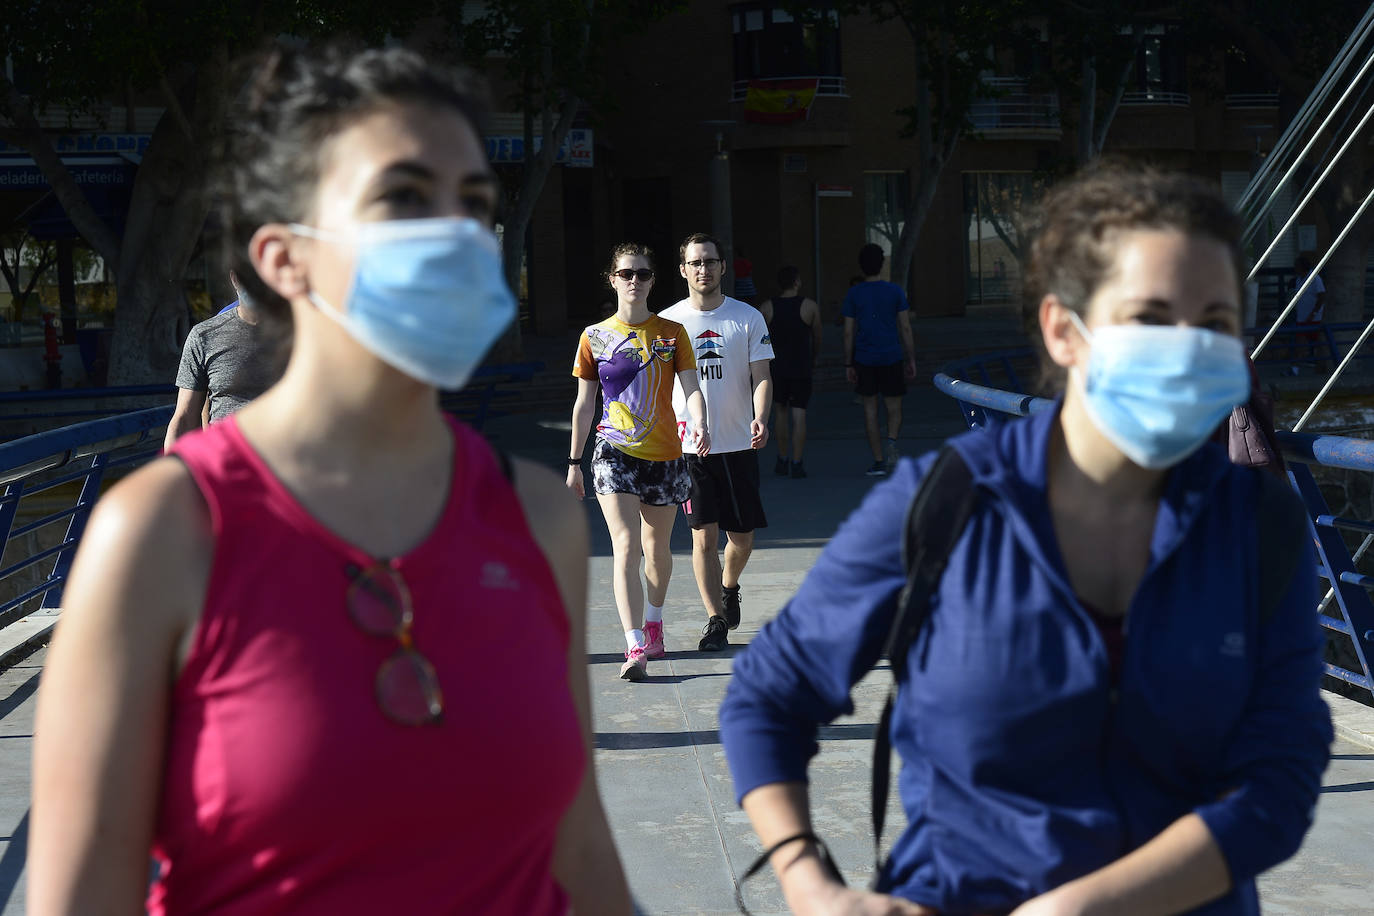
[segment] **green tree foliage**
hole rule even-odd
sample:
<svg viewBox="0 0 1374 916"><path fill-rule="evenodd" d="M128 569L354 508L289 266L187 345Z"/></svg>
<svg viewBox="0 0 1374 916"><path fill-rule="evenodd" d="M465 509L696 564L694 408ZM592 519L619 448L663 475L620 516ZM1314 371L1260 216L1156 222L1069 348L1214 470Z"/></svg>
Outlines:
<svg viewBox="0 0 1374 916"><path fill-rule="evenodd" d="M502 212L504 269L510 288L518 290L526 233L536 204L568 133L580 116L590 121L615 110L615 98L604 76L602 61L610 42L620 42L641 32L651 23L686 4L669 0L489 0L474 19L452 23L451 36L471 61L494 57L501 60L508 93L505 103L523 114L524 163L508 170ZM517 326L502 345L508 356L519 350Z"/></svg>
<svg viewBox="0 0 1374 916"><path fill-rule="evenodd" d="M376 42L390 35L407 35L433 4L396 0L381 5L350 0L269 3L247 0L10 0L0 23L0 57L8 58L20 85L0 73L0 138L24 148L42 170L69 219L115 276L118 300L110 377L114 383L165 382L173 376L189 317L183 280L211 207L207 187L212 152L219 144L232 91L232 61L275 36L294 36L307 40L339 35ZM65 168L39 118L56 113L102 115L110 105L134 102L165 108L140 165L122 232L101 217Z"/></svg>
<svg viewBox="0 0 1374 916"><path fill-rule="evenodd" d="M845 5L844 12L866 14L880 22L900 25L910 38L916 81L907 97L914 101L896 112L904 121L903 134L916 139L918 167L905 208L902 231L890 257L892 279L903 284L908 274L916 243L944 169L962 137L970 130L969 113L975 100L996 95L984 85L982 75L995 67L994 50L1014 37L1024 21L1028 5L1022 0L870 0Z"/></svg>
<svg viewBox="0 0 1374 916"><path fill-rule="evenodd" d="M25 232L11 232L0 235L0 269L11 297L12 308L10 320L17 323L23 320L25 307L35 288L48 270L56 263L57 253L56 244L51 242L39 242L33 239Z"/></svg>

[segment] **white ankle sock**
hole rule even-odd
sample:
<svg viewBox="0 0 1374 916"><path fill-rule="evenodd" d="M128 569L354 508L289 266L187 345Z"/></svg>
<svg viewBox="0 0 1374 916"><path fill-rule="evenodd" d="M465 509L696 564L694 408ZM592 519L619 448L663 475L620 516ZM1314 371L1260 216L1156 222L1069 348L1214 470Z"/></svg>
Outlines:
<svg viewBox="0 0 1374 916"><path fill-rule="evenodd" d="M634 629L626 632L625 636L627 644L627 649L632 649L636 647L644 647L646 643L645 637L642 629Z"/></svg>
<svg viewBox="0 0 1374 916"><path fill-rule="evenodd" d="M661 623L663 620L663 610L662 606L655 606L646 602L645 617L645 622Z"/></svg>

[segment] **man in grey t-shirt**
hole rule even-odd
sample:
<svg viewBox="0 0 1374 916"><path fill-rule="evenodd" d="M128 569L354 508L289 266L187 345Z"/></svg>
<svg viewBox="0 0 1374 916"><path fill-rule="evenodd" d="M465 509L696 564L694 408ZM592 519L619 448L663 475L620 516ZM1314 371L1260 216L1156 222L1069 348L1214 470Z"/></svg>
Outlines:
<svg viewBox="0 0 1374 916"><path fill-rule="evenodd" d="M231 278L239 297L236 305L193 327L185 342L176 381L179 390L175 412L167 428L163 449L169 448L178 437L231 414L262 393L273 381L268 358L260 338L257 317L232 272Z"/></svg>

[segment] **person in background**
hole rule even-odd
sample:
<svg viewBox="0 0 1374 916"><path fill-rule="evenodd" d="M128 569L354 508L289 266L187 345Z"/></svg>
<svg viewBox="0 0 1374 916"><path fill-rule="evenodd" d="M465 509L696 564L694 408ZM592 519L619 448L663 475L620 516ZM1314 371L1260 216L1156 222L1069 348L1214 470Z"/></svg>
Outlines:
<svg viewBox="0 0 1374 916"><path fill-rule="evenodd" d="M571 420L572 434L566 484L580 499L586 496L581 464L600 384L603 406L591 459L593 486L610 534L614 560L612 587L627 646L619 677L636 683L647 678L648 660L665 658L663 610L672 569L671 534L678 507L690 497L690 477L684 460L672 400L675 379L685 388L694 431L709 453L705 405L698 387L695 357L684 327L648 310L648 297L656 278L652 249L639 243L622 243L613 250L606 278L618 301L614 315L583 330L573 370L579 384ZM641 556L648 593L639 580Z"/></svg>
<svg viewBox="0 0 1374 916"><path fill-rule="evenodd" d="M756 285L752 275L754 267L745 250L742 246L736 249L736 254L732 266L735 284L734 297L740 301L751 304L758 294Z"/></svg>
<svg viewBox="0 0 1374 916"><path fill-rule="evenodd" d="M707 618L698 649L709 652L722 651L728 644L727 630L738 628L741 618L740 578L752 552L755 530L767 526L760 490L758 453L768 438L767 418L772 399L769 362L774 355L762 315L752 306L724 294L721 283L726 269L719 242L705 233L693 233L679 245L679 273L687 282L688 296L659 314L684 326L695 356L711 434L708 455L691 431L690 387L680 379L674 388L673 401L691 484L690 500L683 506L693 535L693 569ZM720 549L720 531L727 533L723 564Z"/></svg>
<svg viewBox="0 0 1374 916"><path fill-rule="evenodd" d="M242 90L223 160L226 252L264 327L293 340L282 380L240 411L174 443L172 454L133 472L98 501L77 554L38 698L28 889L29 913L265 914L477 913L522 916L631 912L628 889L596 787L584 637L588 542L583 512L556 476L536 464L500 457L477 432L441 412L437 392L460 388L517 313L491 227L499 192L480 135L481 106L472 79L401 47L374 50L280 45L267 49Z"/></svg>
<svg viewBox="0 0 1374 916"><path fill-rule="evenodd" d="M176 440L186 434L232 414L263 393L277 376L270 350L259 327L259 318L236 273L230 270L230 278L238 299L214 316L194 326L185 341L176 381L179 391L176 405L165 435L164 450L170 450Z"/></svg>
<svg viewBox="0 0 1374 916"><path fill-rule="evenodd" d="M880 278L885 256L881 246L870 243L861 248L858 259L865 280L850 287L843 304L846 377L863 403L866 437L874 460L865 473L874 477L886 476L895 466L902 419L902 401L907 383L915 378L914 344L909 319L909 304L900 286ZM878 413L878 397L881 393L886 408L886 444L882 444Z"/></svg>
<svg viewBox="0 0 1374 916"><path fill-rule="evenodd" d="M773 401L776 411L774 423L778 454L774 468L775 475L804 479L807 475L802 458L806 439L806 411L812 392L812 375L821 349L822 329L818 303L800 294L800 272L795 266L783 266L776 275L780 294L760 304L759 309L768 326L775 356L770 368L773 385Z"/></svg>
<svg viewBox="0 0 1374 916"><path fill-rule="evenodd" d="M1296 325L1301 328L1317 328L1323 323L1326 289L1320 274L1311 277L1311 282L1296 301L1293 314ZM1303 330L1295 335L1297 342L1294 351L1304 348L1307 358L1314 358L1316 349L1322 338L1321 332L1314 330ZM1295 258L1294 268L1295 272L1292 289L1293 294L1301 289L1313 272L1312 262L1305 254ZM1296 375L1299 367L1293 364L1290 371Z"/></svg>
<svg viewBox="0 0 1374 916"><path fill-rule="evenodd" d="M835 533L797 593L737 658L719 717L721 738L740 799L797 914L1139 913L1258 914L1255 876L1295 853L1311 823L1334 732L1320 689L1324 638L1317 619L1315 561L1302 506L1292 491L1229 461L1225 450L1207 441L1219 421L1248 396L1250 380L1240 333L1240 222L1213 185L1189 176L1099 166L1050 191L1030 253L1026 306L1043 342L1043 360L1068 384L1052 410L967 433L948 444L968 470L975 502L930 598L930 615L893 667L902 672L889 736L901 759L900 798L908 820L872 893L844 886L830 869L810 813L805 777L819 725L854 710L849 690L881 657L907 577L903 551L908 511L936 456L903 462ZM1299 525L1288 580L1265 590L1259 566L1261 518Z"/></svg>

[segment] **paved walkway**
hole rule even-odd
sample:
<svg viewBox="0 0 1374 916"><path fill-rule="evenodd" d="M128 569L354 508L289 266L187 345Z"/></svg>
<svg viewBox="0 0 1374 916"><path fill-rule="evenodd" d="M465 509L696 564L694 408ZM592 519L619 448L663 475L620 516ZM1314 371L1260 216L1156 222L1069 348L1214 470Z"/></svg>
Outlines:
<svg viewBox="0 0 1374 916"><path fill-rule="evenodd" d="M733 914L733 881L757 854L759 846L734 801L715 718L736 647L715 656L694 651L703 616L691 575L689 529L679 522L674 533L675 571L666 608L667 660L651 663L649 681L634 686L616 678L624 647L611 597L609 541L597 505L585 503L592 539L589 651L600 783L634 894L642 912L652 914ZM743 579L744 622L731 641L743 645L793 592L836 526L873 483L861 475L870 460L862 441L862 417L846 392L822 392L816 398L806 481L771 476L772 448L765 451L763 490L771 525L758 533L756 550ZM1262 880L1266 912L1281 914L1353 914L1370 912L1368 889L1374 882L1374 741L1367 747L1338 741L1315 826L1299 856ZM864 882L871 867L868 802L871 735L888 674L878 670L856 688L857 714L823 729L821 754L812 765L814 817L852 883ZM42 653L0 675L0 907L5 915L23 913L33 698L43 659ZM504 417L488 430L500 447L562 467L567 440L567 415ZM910 393L902 445L907 454L925 450L962 427L955 406L928 387ZM785 912L774 880L764 873L747 888L751 909L758 914ZM894 809L889 818L889 838L901 828L901 814Z"/></svg>

